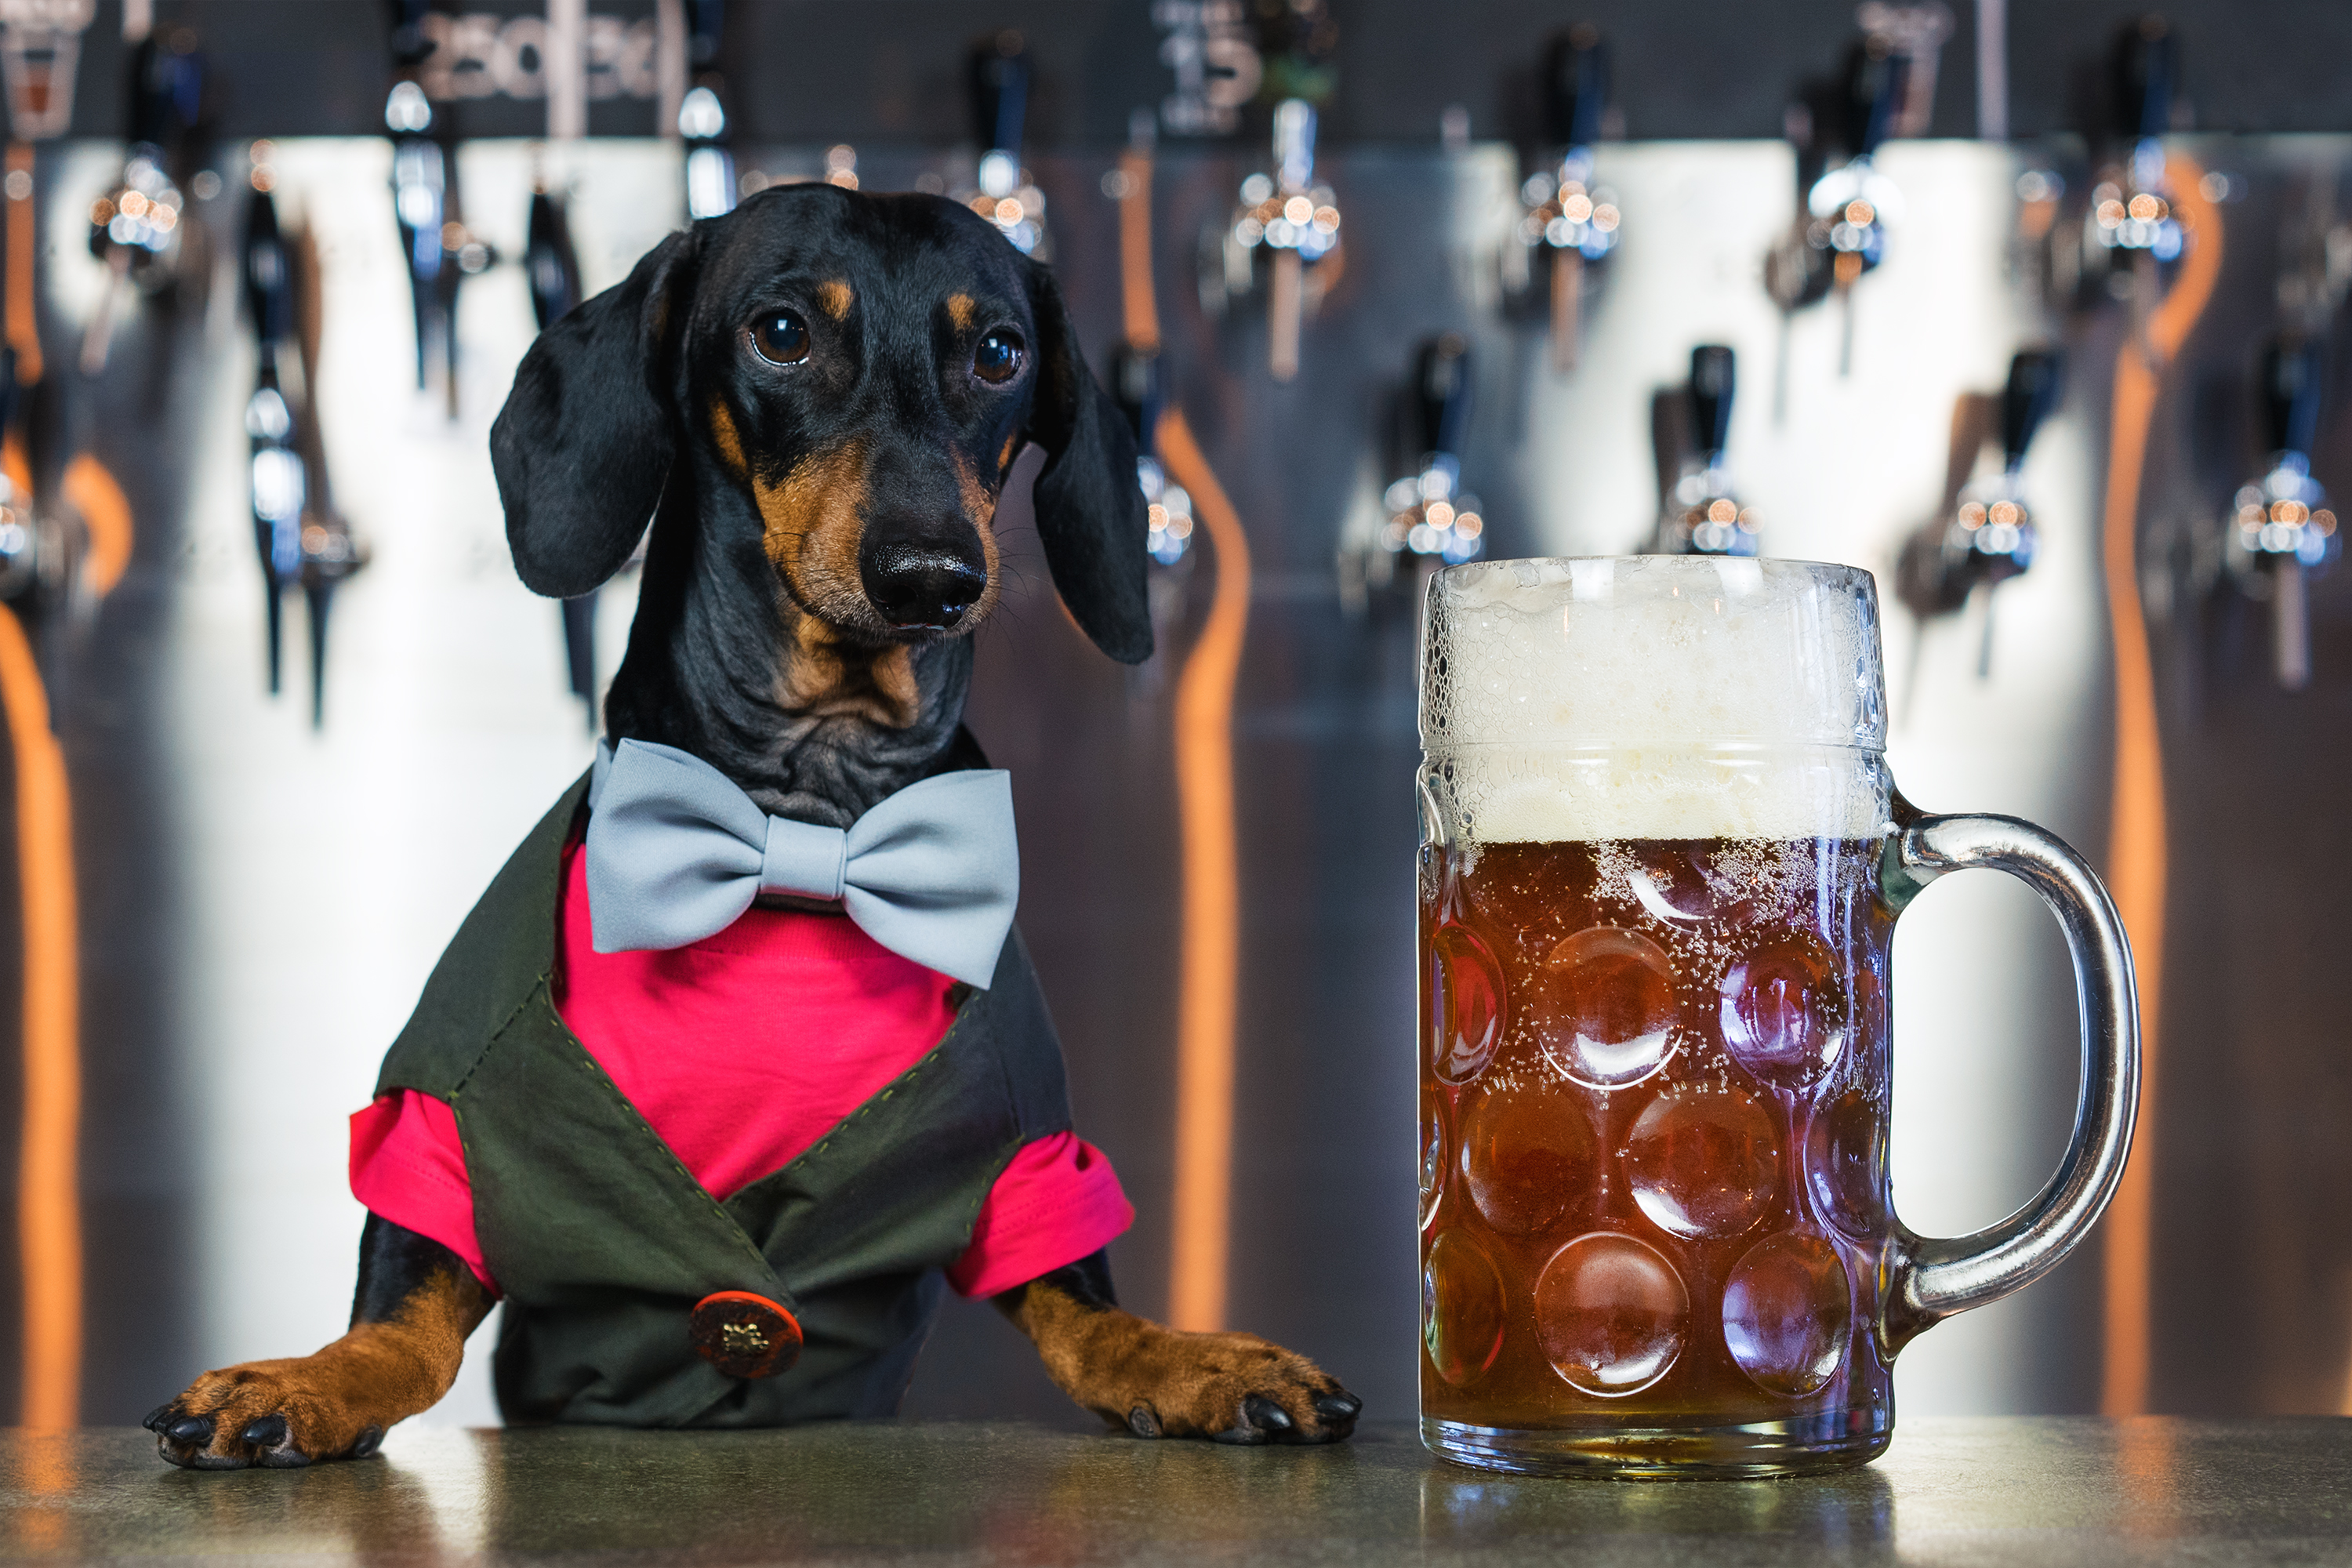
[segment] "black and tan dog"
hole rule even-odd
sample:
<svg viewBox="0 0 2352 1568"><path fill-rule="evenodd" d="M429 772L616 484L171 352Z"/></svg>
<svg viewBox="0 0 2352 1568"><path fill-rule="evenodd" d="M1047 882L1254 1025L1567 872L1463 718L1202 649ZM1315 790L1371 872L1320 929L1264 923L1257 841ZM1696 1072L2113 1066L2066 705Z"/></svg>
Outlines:
<svg viewBox="0 0 2352 1568"><path fill-rule="evenodd" d="M1002 578L992 518L1001 486L1024 440L1049 455L1034 488L1037 526L1054 580L1077 624L1111 657L1132 663L1150 652L1141 508L1131 436L1085 363L1054 279L962 206L933 196L871 196L815 185L772 191L663 242L624 282L553 325L528 354L492 439L512 555L524 583L548 595L585 593L616 571L654 517L637 617L606 704L608 735L679 747L720 769L767 813L838 827L917 779L983 763L960 722L973 663L970 635L995 604ZM373 1453L385 1428L442 1397L492 1300L457 1256L436 1242L372 1215L364 1229L351 1331L315 1354L212 1371L148 1419L167 1460L195 1468L293 1465ZM1139 1435L1318 1443L1348 1436L1360 1403L1311 1363L1249 1334L1173 1331L1118 1309L1102 1253L994 1298L1074 1401Z"/></svg>

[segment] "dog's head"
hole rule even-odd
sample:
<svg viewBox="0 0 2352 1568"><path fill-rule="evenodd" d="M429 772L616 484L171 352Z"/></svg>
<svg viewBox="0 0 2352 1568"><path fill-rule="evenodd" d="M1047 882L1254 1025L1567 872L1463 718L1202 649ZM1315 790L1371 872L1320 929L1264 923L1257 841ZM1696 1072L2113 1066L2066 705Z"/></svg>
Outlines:
<svg viewBox="0 0 2352 1568"><path fill-rule="evenodd" d="M1150 655L1144 513L1129 429L1086 364L1054 279L967 208L940 197L856 195L824 184L777 188L663 242L621 283L551 326L527 353L491 438L514 563L527 586L551 596L586 593L620 567L669 485L702 478L750 503L727 509L758 537L717 542L763 554L786 604L835 644L881 651L968 634L995 603L1002 576L993 520L1000 489L1025 438L1048 454L1033 489L1038 532L1055 584L1077 623L1106 654L1129 663Z"/></svg>

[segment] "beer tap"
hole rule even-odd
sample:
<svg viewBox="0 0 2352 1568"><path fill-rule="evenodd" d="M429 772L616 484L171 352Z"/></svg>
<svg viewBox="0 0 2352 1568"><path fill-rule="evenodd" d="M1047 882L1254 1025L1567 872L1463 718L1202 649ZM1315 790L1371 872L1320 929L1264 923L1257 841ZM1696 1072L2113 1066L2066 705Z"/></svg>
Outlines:
<svg viewBox="0 0 2352 1568"><path fill-rule="evenodd" d="M1607 45L1591 25L1579 25L1555 39L1546 53L1542 83L1547 161L1523 183L1518 243L1508 250L1517 288L1531 295L1540 287L1547 300L1553 369L1564 373L1575 364L1589 269L1603 261L1620 241L1621 215L1612 192L1595 184L1593 151L1608 108L1610 58Z"/></svg>
<svg viewBox="0 0 2352 1568"><path fill-rule="evenodd" d="M453 112L432 104L421 83L422 68L435 47L425 24L435 0L390 0L394 16L392 42L396 78L386 100L384 120L394 150L392 186L395 216L409 272L416 345L418 390L430 385L430 364L437 346L444 377L446 409L452 421L459 415L459 353L457 335L457 299L463 278L486 271L497 259L491 248L466 228L462 215Z"/></svg>
<svg viewBox="0 0 2352 1568"><path fill-rule="evenodd" d="M317 251L308 233L282 228L274 194L277 181L270 142L256 142L251 152L250 195L242 254L244 292L257 342L257 385L246 406L252 512L266 595L268 677L273 697L282 689L283 604L288 589L300 585L308 612L314 729L323 724L328 625L333 590L368 560L365 548L333 506L317 409L317 378L320 328Z"/></svg>
<svg viewBox="0 0 2352 1568"><path fill-rule="evenodd" d="M1791 138L1798 145L1799 207L1791 226L1766 258L1765 285L1784 313L1781 377L1785 378L1787 318L1834 293L1841 306L1839 374L1850 374L1853 350L1853 288L1883 259L1889 232L1903 217L1900 189L1875 167L1874 157L1906 108L1914 61L1896 34L1874 31L1853 47L1841 82L1828 92L1817 92L1790 114ZM1783 399L1776 389L1776 414Z"/></svg>
<svg viewBox="0 0 2352 1568"><path fill-rule="evenodd" d="M733 209L739 197L739 184L730 142L730 120L720 64L724 0L688 0L688 54L694 82L679 102L676 129L685 146L685 178L688 216L695 220L723 216Z"/></svg>
<svg viewBox="0 0 2352 1568"><path fill-rule="evenodd" d="M973 188L958 191L957 197L994 225L1016 248L1041 260L1050 260L1050 243L1045 228L1045 199L1022 162L1025 118L1033 80L1032 65L1021 33L1007 29L972 47L968 58L968 84L979 154Z"/></svg>
<svg viewBox="0 0 2352 1568"><path fill-rule="evenodd" d="M1137 442L1139 482L1147 504L1149 555L1161 566L1173 567L1186 557L1194 526L1190 495L1168 477L1157 455L1156 432L1165 400L1164 365L1156 347L1145 348L1123 342L1113 352L1110 380L1113 397L1126 416Z"/></svg>
<svg viewBox="0 0 2352 1568"><path fill-rule="evenodd" d="M2306 580L2326 570L2340 552L2342 542L2336 516L2326 505L2326 492L2310 473L2310 456L2317 430L2322 378L2318 340L2283 335L2268 343L2262 357L2260 395L2267 458L2266 471L2236 490L2230 518L2223 527L2223 561L2230 577L2242 594L2271 605L2273 669L2279 686L2289 692L2304 689L2311 679Z"/></svg>
<svg viewBox="0 0 2352 1568"><path fill-rule="evenodd" d="M1319 300L1344 261L1339 232L1341 221L1333 189L1317 179L1315 170L1316 110L1302 98L1287 98L1276 104L1273 113L1273 173L1253 173L1242 182L1239 202L1219 245L1223 294L1237 298L1263 286L1268 297L1269 371L1276 381L1286 383L1297 375L1302 316Z"/></svg>
<svg viewBox="0 0 2352 1568"><path fill-rule="evenodd" d="M1407 450L1411 453L1413 471L1389 485L1382 499L1390 515L1381 540L1392 558L1405 552L1454 564L1475 559L1485 548L1480 499L1462 488L1461 459L1472 403L1472 363L1468 344L1460 334L1450 332L1424 341L1415 355L1413 376L1403 407Z"/></svg>
<svg viewBox="0 0 2352 1568"><path fill-rule="evenodd" d="M107 285L84 334L79 368L89 376L103 370L121 295L126 286L153 295L179 281L184 236L194 231L200 247L203 228L180 222L185 202L176 179L203 107L205 70L193 31L181 27L166 37L151 30L132 49L129 95L131 136L123 167L115 184L92 203L89 240L92 255L109 267ZM201 256L194 270L203 271Z"/></svg>
<svg viewBox="0 0 2352 1568"><path fill-rule="evenodd" d="M1702 344L1692 350L1689 384L1679 399L1664 394L1654 411L1663 501L1651 550L1652 553L1752 556L1758 552L1757 518L1732 492L1726 459L1736 380L1735 351L1723 344Z"/></svg>
<svg viewBox="0 0 2352 1568"><path fill-rule="evenodd" d="M1981 589L1984 620L1978 663L1979 679L1990 678L1993 645L1994 594L2000 584L2029 571L2037 547L2038 534L2019 479L2032 437L2059 403L2062 386L2062 359L2054 350L2029 349L2015 354L1997 407L2002 469L1989 484L1969 484L1988 438L1991 399L1965 394L1956 408L1947 490L1938 514L1907 541L1898 559L1896 583L1899 597L1920 621L1958 611Z"/></svg>
<svg viewBox="0 0 2352 1568"><path fill-rule="evenodd" d="M2180 257L2185 233L2173 210L2161 138L2169 130L2179 75L2179 47L2164 18L2150 15L2126 27L2118 37L2111 61L2111 133L2125 145L2124 156L2102 166L2084 217L2082 280L2086 289L2099 288L2113 295L2129 289L2141 314L2155 304L2154 267Z"/></svg>
<svg viewBox="0 0 2352 1568"><path fill-rule="evenodd" d="M252 147L251 190L242 249L242 281L257 349L257 385L247 405L245 423L251 446L249 467L252 514L266 595L268 683L273 698L282 689L283 596L300 569L299 531L307 484L294 437L294 412L282 384L280 349L293 329L293 262L280 227L274 196L275 173L267 142Z"/></svg>

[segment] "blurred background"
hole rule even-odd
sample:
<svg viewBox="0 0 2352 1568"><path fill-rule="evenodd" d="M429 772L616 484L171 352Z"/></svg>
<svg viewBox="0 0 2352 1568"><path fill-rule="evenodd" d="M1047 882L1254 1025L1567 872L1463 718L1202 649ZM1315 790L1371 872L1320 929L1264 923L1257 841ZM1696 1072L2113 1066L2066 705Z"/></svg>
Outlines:
<svg viewBox="0 0 2352 1568"><path fill-rule="evenodd" d="M1139 1215L1112 1257L1125 1302L1188 1325L1248 1327L1318 1357L1391 1419L1414 1408L1414 613L1428 572L1468 557L1671 550L1834 559L1878 575L1901 786L1924 807L2027 816L2081 847L2111 881L2138 948L2152 1054L2133 1173L2094 1241L2039 1287L1923 1337L1896 1371L1906 1413L2352 1411L2352 1058L2328 971L2352 918L2346 806L2352 597L2326 490L2352 459L2352 359L2336 344L2352 272L2352 11L2324 4L2073 5L1302 0L0 0L5 510L0 510L0 1413L35 1426L133 1423L205 1367L314 1349L346 1322L361 1213L346 1191L347 1126L441 946L513 845L591 757L593 705L626 636L634 576L562 606L527 594L509 566L485 437L530 337L677 226L785 180L964 199L1057 269L1092 360L1147 437L1159 652L1133 671L1100 658L1052 603L1018 471L1001 519L1015 592L982 636L972 728L1016 783L1027 936L1062 1029L1081 1131L1113 1157ZM1895 1194L1912 1227L1948 1235L1991 1224L2033 1194L2063 1149L2077 1083L2073 984L2056 928L2024 889L1988 877L1938 886L1896 938ZM924 1355L909 1411L1087 1425L984 1304L951 1304ZM490 1423L485 1333L457 1392L424 1422Z"/></svg>

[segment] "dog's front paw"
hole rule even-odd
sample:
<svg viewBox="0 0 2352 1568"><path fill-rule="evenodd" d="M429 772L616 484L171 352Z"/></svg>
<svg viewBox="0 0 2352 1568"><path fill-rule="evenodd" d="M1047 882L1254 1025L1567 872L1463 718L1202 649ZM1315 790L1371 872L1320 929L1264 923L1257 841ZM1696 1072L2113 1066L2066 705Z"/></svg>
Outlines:
<svg viewBox="0 0 2352 1568"><path fill-rule="evenodd" d="M356 1396L350 1379L324 1355L248 1363L203 1374L185 1393L150 1414L142 1425L158 1435L160 1456L176 1466L198 1469L303 1467L321 1459L364 1458L376 1451L387 1423Z"/></svg>
<svg viewBox="0 0 2352 1568"><path fill-rule="evenodd" d="M1362 1403L1309 1360L1251 1334L1236 1332L1195 1333L1171 1330L1132 1319L1136 1332L1129 1352L1118 1357L1111 1379L1120 1397L1096 1403L1096 1408L1139 1437L1202 1437L1233 1444L1336 1442L1350 1435Z"/></svg>

